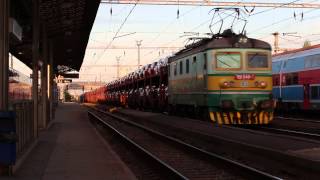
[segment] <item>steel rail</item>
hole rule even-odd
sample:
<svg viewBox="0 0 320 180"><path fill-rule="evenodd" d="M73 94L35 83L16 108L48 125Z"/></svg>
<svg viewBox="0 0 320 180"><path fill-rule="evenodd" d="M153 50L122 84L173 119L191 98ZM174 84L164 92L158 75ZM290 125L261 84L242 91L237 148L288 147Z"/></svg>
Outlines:
<svg viewBox="0 0 320 180"><path fill-rule="evenodd" d="M291 121L298 121L303 122L316 123L320 123L320 119L319 121L313 120L304 119L298 118L285 117L279 116L274 117L276 118L283 119Z"/></svg>
<svg viewBox="0 0 320 180"><path fill-rule="evenodd" d="M238 162L224 157L217 154L212 153L196 147L192 145L186 143L182 141L172 137L170 137L154 130L148 128L136 123L129 121L122 117L119 117L110 113L94 108L90 107L94 110L104 114L113 118L141 129L149 133L153 134L170 141L193 151L201 154L211 159L218 160L227 164L234 167L241 169L242 172L247 172L245 173L259 178L260 179L283 179L278 177L277 177L265 172L258 170L254 168ZM105 124L106 123L102 119L95 115L94 117Z"/></svg>
<svg viewBox="0 0 320 180"><path fill-rule="evenodd" d="M316 3L273 3L251 2L226 2L220 1L206 0L101 0L101 3L110 4L131 4L152 5L172 5L199 6L205 6L226 7L245 7L243 6L250 7L262 7L267 8L265 7L284 8L320 8L320 4Z"/></svg>
<svg viewBox="0 0 320 180"><path fill-rule="evenodd" d="M301 136L315 139L319 139L320 138L320 134L311 133L300 131L291 130L287 129L274 128L270 127L260 127L258 128L268 130L275 131L279 131L277 132L286 133L284 134L288 135L292 134Z"/></svg>
<svg viewBox="0 0 320 180"><path fill-rule="evenodd" d="M106 122L92 112L88 111L89 115L90 114L97 120L105 126L112 130L114 132L118 135L124 140L130 144L134 147L142 152L146 155L148 156L164 168L173 176L171 177L175 177L174 179L178 178L179 179L188 179L188 178L184 176L179 172L175 169L163 161L141 146L136 143L128 137L116 129L111 125Z"/></svg>

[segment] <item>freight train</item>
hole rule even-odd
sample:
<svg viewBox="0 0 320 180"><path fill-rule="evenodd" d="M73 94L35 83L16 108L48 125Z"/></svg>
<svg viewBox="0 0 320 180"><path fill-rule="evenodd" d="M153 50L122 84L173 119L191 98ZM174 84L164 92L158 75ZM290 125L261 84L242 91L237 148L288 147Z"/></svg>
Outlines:
<svg viewBox="0 0 320 180"><path fill-rule="evenodd" d="M211 38L202 39L197 42L187 46L180 51L169 57L145 66L117 80L110 82L105 86L93 92L83 94L82 99L84 102L103 103L110 103L114 105L121 105L133 108L156 110L163 111L167 110L171 115L181 111L185 114L197 114L209 119L215 123L220 124L269 124L273 119L274 104L272 96L272 80L271 45L263 41L246 37L244 34L235 34L231 30L227 30L222 33L215 35Z"/></svg>
<svg viewBox="0 0 320 180"><path fill-rule="evenodd" d="M273 58L273 92L274 98L278 99L279 108L282 110L298 109L309 110L315 110L320 109L320 45L316 45L308 47L294 50L274 55Z"/></svg>

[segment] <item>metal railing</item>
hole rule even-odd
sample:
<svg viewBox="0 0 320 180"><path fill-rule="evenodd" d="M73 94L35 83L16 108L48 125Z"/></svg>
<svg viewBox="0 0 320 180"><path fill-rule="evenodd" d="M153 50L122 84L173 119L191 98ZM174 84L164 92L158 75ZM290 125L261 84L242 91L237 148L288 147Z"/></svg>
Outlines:
<svg viewBox="0 0 320 180"><path fill-rule="evenodd" d="M33 110L33 101L29 100L22 100L20 101L15 101L11 103L13 109L16 113L16 132L18 137L16 152L17 150L17 156L18 156L24 152L28 147L35 139L34 135L34 131Z"/></svg>

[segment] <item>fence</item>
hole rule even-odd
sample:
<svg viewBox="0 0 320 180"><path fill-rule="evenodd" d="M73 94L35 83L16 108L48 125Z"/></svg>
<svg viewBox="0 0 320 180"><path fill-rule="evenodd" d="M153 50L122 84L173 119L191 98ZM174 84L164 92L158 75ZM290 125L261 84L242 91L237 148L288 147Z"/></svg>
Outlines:
<svg viewBox="0 0 320 180"><path fill-rule="evenodd" d="M13 109L16 113L16 132L18 137L17 146L17 156L18 156L23 153L34 140L34 131L33 110L33 102L30 100L22 100L20 101L16 101L12 102L12 107Z"/></svg>

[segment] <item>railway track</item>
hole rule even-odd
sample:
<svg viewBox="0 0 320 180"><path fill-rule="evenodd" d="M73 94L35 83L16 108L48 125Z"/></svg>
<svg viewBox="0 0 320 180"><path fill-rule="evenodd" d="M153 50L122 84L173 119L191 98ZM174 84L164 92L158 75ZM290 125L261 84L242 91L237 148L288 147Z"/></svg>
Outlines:
<svg viewBox="0 0 320 180"><path fill-rule="evenodd" d="M320 134L316 133L304 132L306 131L300 130L296 130L284 128L268 127L259 127L254 129L265 130L272 133L282 134L291 136L296 137L301 137L309 139L318 140L320 140Z"/></svg>
<svg viewBox="0 0 320 180"><path fill-rule="evenodd" d="M292 121L304 122L313 123L320 124L320 120L314 120L308 119L296 118L288 117L276 116L275 119L282 119Z"/></svg>
<svg viewBox="0 0 320 180"><path fill-rule="evenodd" d="M169 175L170 179L240 179L281 179L281 178L274 176L233 160L228 159L217 154L212 153L196 147L192 145L172 137L168 136L149 128L109 113L102 112L102 111L96 109L89 111L89 114L92 118L101 123L106 128L112 131L132 146L142 152L147 156L152 159L154 163L157 163L157 166L161 166L163 171Z"/></svg>

